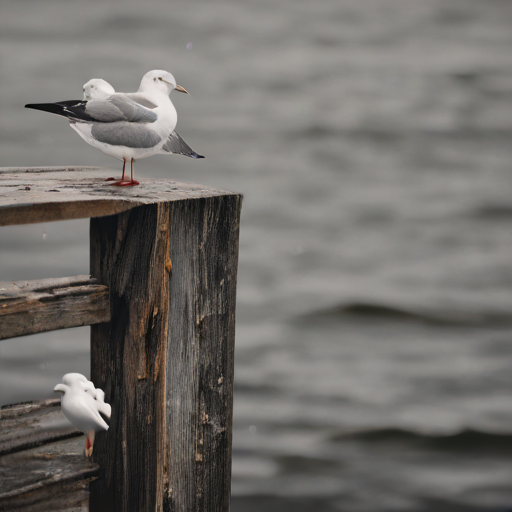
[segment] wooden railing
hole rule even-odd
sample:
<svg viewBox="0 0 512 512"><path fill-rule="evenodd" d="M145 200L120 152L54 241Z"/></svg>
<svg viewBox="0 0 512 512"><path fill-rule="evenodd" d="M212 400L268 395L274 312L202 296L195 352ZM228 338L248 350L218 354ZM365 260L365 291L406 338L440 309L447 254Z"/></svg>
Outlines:
<svg viewBox="0 0 512 512"><path fill-rule="evenodd" d="M66 278L59 278L7 283L0 283L0 340L25 335L65 328L96 324L110 321L110 300L108 287L99 283L88 275Z"/></svg>
<svg viewBox="0 0 512 512"><path fill-rule="evenodd" d="M232 404L236 282L241 195L220 190L168 180L143 180L138 188L121 189L107 185L105 171L91 168L53 168L45 169L4 169L0 171L0 225L19 224L90 217L90 248L91 276L0 284L0 339L73 326L91 325L91 380L104 391L113 411L108 432L97 435L92 462L99 465L98 478L90 483L90 510L115 512L194 511L228 512L229 508L231 463ZM14 499L13 489L5 491L0 483L0 510L9 510L22 503L21 495ZM91 466L84 479L91 480ZM13 415L8 407L3 416ZM19 444L17 451L30 448Z"/></svg>

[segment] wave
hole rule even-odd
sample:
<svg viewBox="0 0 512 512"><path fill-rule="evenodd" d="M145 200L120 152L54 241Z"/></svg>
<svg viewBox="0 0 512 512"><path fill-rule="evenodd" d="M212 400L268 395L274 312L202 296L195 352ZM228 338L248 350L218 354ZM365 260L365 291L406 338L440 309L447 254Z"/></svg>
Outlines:
<svg viewBox="0 0 512 512"><path fill-rule="evenodd" d="M393 127L388 126L380 128L370 125L355 124L351 126L336 126L318 123L314 123L294 130L288 133L294 137L311 139L329 136L337 136L349 138L364 139L372 139L376 141L395 141L420 136L424 139L429 139L434 141L438 139L469 140L480 139L484 138L490 141L490 139L507 141L512 135L512 129L509 127L497 128L483 128L468 126L458 126L453 128L441 129L433 129L426 127L397 126Z"/></svg>
<svg viewBox="0 0 512 512"><path fill-rule="evenodd" d="M472 326L483 325L512 324L512 313L489 311L481 311L439 310L417 307L387 305L361 301L355 301L305 314L302 318L313 319L355 317L374 319L416 322L431 324L458 325L468 325Z"/></svg>
<svg viewBox="0 0 512 512"><path fill-rule="evenodd" d="M494 220L508 220L512 219L512 205L506 204L496 204L492 205L488 205L478 208L468 215L471 217L479 219Z"/></svg>
<svg viewBox="0 0 512 512"><path fill-rule="evenodd" d="M369 443L385 443L394 444L398 443L411 445L415 445L419 448L448 451L497 452L509 455L512 453L512 433L492 433L469 428L463 429L456 433L445 435L436 435L403 429L394 427L356 431L347 431L330 436L331 441L341 442L354 440Z"/></svg>

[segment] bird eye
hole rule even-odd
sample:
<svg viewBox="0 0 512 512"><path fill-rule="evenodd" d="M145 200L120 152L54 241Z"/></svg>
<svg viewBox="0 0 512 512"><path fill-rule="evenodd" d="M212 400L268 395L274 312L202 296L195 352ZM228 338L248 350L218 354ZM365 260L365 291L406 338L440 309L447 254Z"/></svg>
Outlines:
<svg viewBox="0 0 512 512"><path fill-rule="evenodd" d="M162 77L158 77L160 81L163 81L163 78Z"/></svg>

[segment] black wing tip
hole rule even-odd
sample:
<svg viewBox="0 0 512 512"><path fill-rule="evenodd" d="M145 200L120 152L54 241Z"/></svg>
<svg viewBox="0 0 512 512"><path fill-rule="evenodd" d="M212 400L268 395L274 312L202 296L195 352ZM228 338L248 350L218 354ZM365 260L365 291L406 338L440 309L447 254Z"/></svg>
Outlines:
<svg viewBox="0 0 512 512"><path fill-rule="evenodd" d="M65 117L69 119L76 119L84 121L95 121L95 119L88 115L85 111L85 109L87 102L82 100L68 100L55 103L27 104L24 106L27 108L43 111Z"/></svg>
<svg viewBox="0 0 512 512"><path fill-rule="evenodd" d="M38 110L47 111L52 113L56 113L58 111L62 111L63 107L55 103L43 103L39 104L26 104L25 107L26 108Z"/></svg>
<svg viewBox="0 0 512 512"><path fill-rule="evenodd" d="M201 159L206 158L202 155L200 155L196 153L194 154L194 158L199 159Z"/></svg>

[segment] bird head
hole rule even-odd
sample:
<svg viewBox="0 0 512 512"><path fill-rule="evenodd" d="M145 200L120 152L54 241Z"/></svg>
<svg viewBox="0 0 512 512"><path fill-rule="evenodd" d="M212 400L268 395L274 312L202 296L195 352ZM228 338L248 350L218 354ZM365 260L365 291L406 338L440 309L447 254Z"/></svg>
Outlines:
<svg viewBox="0 0 512 512"><path fill-rule="evenodd" d="M62 381L63 384L70 386L74 385L78 383L82 383L84 384L90 382L84 375L77 373L68 373L63 376Z"/></svg>
<svg viewBox="0 0 512 512"><path fill-rule="evenodd" d="M96 399L96 390L93 383L87 379L84 375L77 373L69 373L64 375L62 379L62 383L54 387L54 392L59 392L63 394L68 391L72 390L76 392L76 391L81 390L88 393Z"/></svg>
<svg viewBox="0 0 512 512"><path fill-rule="evenodd" d="M83 87L83 91L84 95L83 99L87 101L92 100L96 100L105 99L115 93L115 89L107 82L104 80L95 78L88 81Z"/></svg>
<svg viewBox="0 0 512 512"><path fill-rule="evenodd" d="M139 92L150 92L157 91L165 93L163 94L169 95L172 90L176 90L184 93L189 94L183 87L177 84L173 75L167 71L161 70L152 70L145 74L142 79L139 89Z"/></svg>

